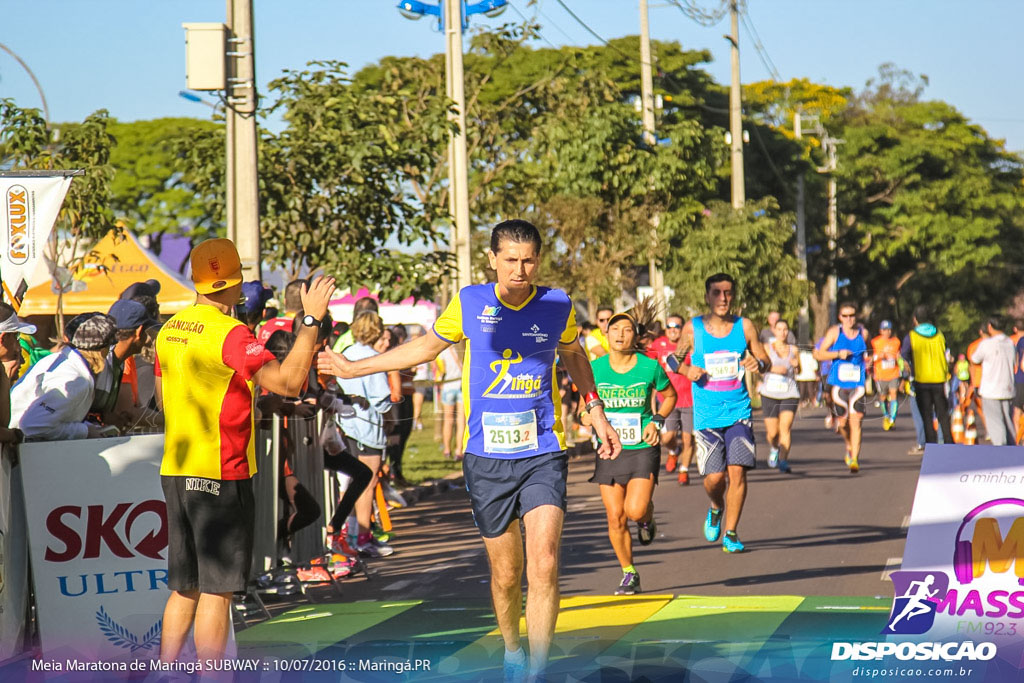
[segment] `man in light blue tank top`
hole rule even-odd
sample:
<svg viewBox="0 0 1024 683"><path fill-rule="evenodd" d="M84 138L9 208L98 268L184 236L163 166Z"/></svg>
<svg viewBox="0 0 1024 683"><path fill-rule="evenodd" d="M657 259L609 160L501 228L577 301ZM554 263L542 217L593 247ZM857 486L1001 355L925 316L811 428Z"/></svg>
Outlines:
<svg viewBox="0 0 1024 683"><path fill-rule="evenodd" d="M693 382L694 432L698 468L711 503L704 525L704 534L707 541L716 543L722 535L723 508L725 519L725 534L722 542L724 552L742 552L745 548L738 538L737 529L746 494L746 471L756 466L750 399L744 380L745 372L765 372L771 367L770 359L761 342L755 325L748 319L732 315L731 310L736 290L735 280L729 275L719 272L706 280L706 301L710 312L686 322L676 353L681 362L678 372L685 375ZM682 361L692 351L691 365Z"/></svg>
<svg viewBox="0 0 1024 683"><path fill-rule="evenodd" d="M858 473L862 434L862 422L866 409L866 377L870 362L867 330L857 323L857 308L853 303L843 302L838 309L840 324L832 327L827 331L819 348L814 351L814 357L820 361L832 362L827 381L831 392L835 430L844 437L846 449L844 461L851 473Z"/></svg>

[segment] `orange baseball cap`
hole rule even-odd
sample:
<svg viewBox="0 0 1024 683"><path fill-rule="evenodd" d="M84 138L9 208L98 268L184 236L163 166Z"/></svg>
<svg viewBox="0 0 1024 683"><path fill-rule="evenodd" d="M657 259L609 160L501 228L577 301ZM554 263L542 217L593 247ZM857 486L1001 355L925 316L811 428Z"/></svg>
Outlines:
<svg viewBox="0 0 1024 683"><path fill-rule="evenodd" d="M192 278L197 292L208 295L242 283L242 269L239 255L233 242L225 238L216 238L203 241L194 247L190 255Z"/></svg>

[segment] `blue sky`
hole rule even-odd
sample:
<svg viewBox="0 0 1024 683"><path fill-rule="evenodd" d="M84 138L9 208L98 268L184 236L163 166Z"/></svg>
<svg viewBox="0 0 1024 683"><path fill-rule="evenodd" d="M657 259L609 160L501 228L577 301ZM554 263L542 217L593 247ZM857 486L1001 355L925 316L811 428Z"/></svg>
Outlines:
<svg viewBox="0 0 1024 683"><path fill-rule="evenodd" d="M930 77L926 97L947 100L996 137L1006 139L1009 150L1024 150L1024 93L1019 78L1024 57L1024 1L1001 0L749 0L749 14L763 44L783 79L802 77L834 85L861 87L885 61ZM208 117L209 109L178 97L184 86L184 22L224 21L224 0L0 0L5 19L0 26L0 41L24 59L40 80L54 121L79 120L100 107L124 121L172 116ZM397 0L255 0L257 79L263 85L287 68L298 69L312 59L338 59L358 68L387 54L427 56L443 49L443 39L429 20L404 20L394 8ZM653 38L678 41L686 48L710 48L716 60L706 67L720 83L728 80L727 19L712 27L698 25L667 0L651 0L650 21ZM604 39L637 33L639 24L636 0L563 0ZM541 0L539 18L544 38L555 45L597 42L553 0ZM0 52L0 96L14 98L21 106L40 106L40 99L27 75L9 55ZM766 80L769 75L741 26L742 81ZM474 24L496 24L520 18L512 9L497 19L474 19ZM524 0L513 0L513 5L529 16L535 12ZM716 8L721 0L694 0L707 9Z"/></svg>

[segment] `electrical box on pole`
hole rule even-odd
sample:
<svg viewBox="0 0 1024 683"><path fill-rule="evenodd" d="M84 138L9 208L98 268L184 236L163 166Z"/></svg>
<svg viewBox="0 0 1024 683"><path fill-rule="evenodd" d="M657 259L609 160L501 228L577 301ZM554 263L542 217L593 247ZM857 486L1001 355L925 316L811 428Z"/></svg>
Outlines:
<svg viewBox="0 0 1024 683"><path fill-rule="evenodd" d="M225 61L227 29L223 23L184 23L186 42L186 85L189 90L214 91L226 89L226 65Z"/></svg>

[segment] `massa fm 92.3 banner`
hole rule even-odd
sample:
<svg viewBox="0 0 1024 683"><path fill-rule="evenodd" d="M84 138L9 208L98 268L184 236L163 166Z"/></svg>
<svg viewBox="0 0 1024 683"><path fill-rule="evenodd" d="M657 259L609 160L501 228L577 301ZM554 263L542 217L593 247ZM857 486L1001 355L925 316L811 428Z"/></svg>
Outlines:
<svg viewBox="0 0 1024 683"><path fill-rule="evenodd" d="M1020 447L927 446L914 500L901 569L890 576L895 590L892 608L878 642L835 642L832 647L832 663L846 662L855 679L908 680L926 676L930 680L1010 681L1022 679L1024 647L1024 459Z"/></svg>

